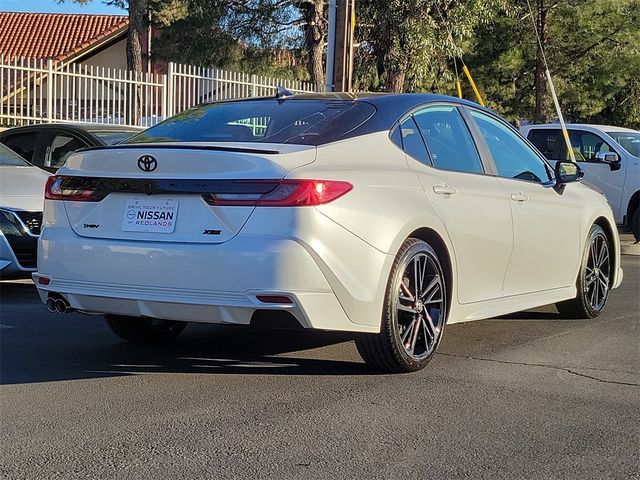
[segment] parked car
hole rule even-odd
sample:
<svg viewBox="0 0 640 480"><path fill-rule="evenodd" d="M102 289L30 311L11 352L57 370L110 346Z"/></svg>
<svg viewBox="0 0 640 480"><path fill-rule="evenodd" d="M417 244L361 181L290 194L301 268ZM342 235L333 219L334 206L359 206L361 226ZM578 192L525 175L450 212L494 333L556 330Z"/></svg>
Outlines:
<svg viewBox="0 0 640 480"><path fill-rule="evenodd" d="M612 208L617 225L632 229L636 240L640 240L640 131L612 126L577 124L569 124L567 127L576 160L585 173L585 181L604 192ZM545 125L528 125L521 128L521 132L550 160L554 161L570 159L562 133L558 124L547 124Z"/></svg>
<svg viewBox="0 0 640 480"><path fill-rule="evenodd" d="M49 175L38 168L31 165L7 147L0 143L0 279L17 278L30 278L36 266L36 258L37 238L40 233L45 185Z"/></svg>
<svg viewBox="0 0 640 480"><path fill-rule="evenodd" d="M602 195L580 183L581 168L572 162L558 162L554 168L502 118L470 102L450 97L420 94L380 95L315 94L211 103L182 113L117 145L86 150L72 155L46 188L45 225L40 241L47 251L39 255L36 282L41 297L50 310L105 314L108 325L118 336L131 341L164 341L179 335L187 322L296 327L357 332L356 346L366 362L378 370L401 372L419 370L432 358L447 323L482 319L556 302L562 314L586 319L600 315L610 293L622 281L618 236L610 206Z"/></svg>
<svg viewBox="0 0 640 480"><path fill-rule="evenodd" d="M63 165L68 157L76 150L82 148L115 144L139 132L141 130L128 127L94 124L35 124L27 126L13 128L0 132L0 142L6 145L32 164L50 172L54 172Z"/></svg>

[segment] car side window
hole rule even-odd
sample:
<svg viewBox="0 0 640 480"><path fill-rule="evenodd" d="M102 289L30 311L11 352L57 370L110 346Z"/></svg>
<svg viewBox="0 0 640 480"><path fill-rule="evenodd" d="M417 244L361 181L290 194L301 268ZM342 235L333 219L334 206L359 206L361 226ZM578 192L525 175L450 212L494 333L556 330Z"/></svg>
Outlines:
<svg viewBox="0 0 640 480"><path fill-rule="evenodd" d="M564 142L561 130L551 129L534 129L529 132L528 139L547 159L554 160L560 160L562 157L562 152L564 148Z"/></svg>
<svg viewBox="0 0 640 480"><path fill-rule="evenodd" d="M44 166L54 168L59 168L63 166L70 155L77 149L87 147L87 143L77 137L64 133L60 133L55 136L51 144L47 149Z"/></svg>
<svg viewBox="0 0 640 480"><path fill-rule="evenodd" d="M570 130L569 135L574 154L578 162L600 162L596 157L597 153L604 152L610 152L614 151L601 137L594 133L578 130ZM569 160L567 153L567 158L564 159Z"/></svg>
<svg viewBox="0 0 640 480"><path fill-rule="evenodd" d="M9 135L3 139L3 143L29 162L33 162L35 150L40 133L38 132L29 132L25 133L20 133Z"/></svg>
<svg viewBox="0 0 640 480"><path fill-rule="evenodd" d="M431 165L428 152L421 134L413 118L409 117L400 124L400 130L403 148L406 154L418 161L427 165Z"/></svg>
<svg viewBox="0 0 640 480"><path fill-rule="evenodd" d="M456 107L445 105L426 108L414 114L415 121L418 126L427 145L434 166L441 169L473 173L483 173L483 167L476 146L465 122Z"/></svg>
<svg viewBox="0 0 640 480"><path fill-rule="evenodd" d="M499 120L475 109L469 110L486 142L497 169L498 175L502 177L511 178L533 182L542 183L550 181L552 178L548 167L535 151L508 126Z"/></svg>

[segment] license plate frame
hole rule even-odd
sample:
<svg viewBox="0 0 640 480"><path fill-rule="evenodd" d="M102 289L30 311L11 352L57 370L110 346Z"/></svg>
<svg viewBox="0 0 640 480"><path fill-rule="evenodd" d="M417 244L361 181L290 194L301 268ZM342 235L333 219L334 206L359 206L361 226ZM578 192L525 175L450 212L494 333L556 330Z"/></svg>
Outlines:
<svg viewBox="0 0 640 480"><path fill-rule="evenodd" d="M125 205L121 227L121 231L132 232L172 234L175 230L177 220L179 203L177 200L164 198L149 198L138 197L127 199Z"/></svg>

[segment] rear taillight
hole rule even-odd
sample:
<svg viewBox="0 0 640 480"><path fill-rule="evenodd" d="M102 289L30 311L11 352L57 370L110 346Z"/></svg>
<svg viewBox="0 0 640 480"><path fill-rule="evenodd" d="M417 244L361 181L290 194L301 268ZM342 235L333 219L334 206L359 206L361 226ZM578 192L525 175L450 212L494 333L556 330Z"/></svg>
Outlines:
<svg viewBox="0 0 640 480"><path fill-rule="evenodd" d="M249 180L233 182L237 184L248 183L255 185L262 183L274 187L265 193L210 193L202 196L209 205L218 206L253 206L288 207L311 206L325 204L333 201L350 191L353 187L350 183L342 181L326 180L283 180L279 181L269 180Z"/></svg>
<svg viewBox="0 0 640 480"><path fill-rule="evenodd" d="M45 189L45 199L50 200L84 201L87 202L97 202L101 200L106 196L106 192L101 192L95 189L88 189L80 184L85 180L80 177L51 176L47 181Z"/></svg>

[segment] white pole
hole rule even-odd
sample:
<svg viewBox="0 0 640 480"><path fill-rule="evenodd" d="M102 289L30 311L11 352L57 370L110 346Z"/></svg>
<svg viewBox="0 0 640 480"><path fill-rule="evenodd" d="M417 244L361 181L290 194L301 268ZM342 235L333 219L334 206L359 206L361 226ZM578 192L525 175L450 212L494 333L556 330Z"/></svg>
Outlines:
<svg viewBox="0 0 640 480"><path fill-rule="evenodd" d="M47 63L47 123L52 123L53 119L53 94L54 96L53 87L53 60L48 58Z"/></svg>
<svg viewBox="0 0 640 480"><path fill-rule="evenodd" d="M328 23L329 21L328 30L328 41L326 61L326 74L325 91L330 92L334 89L333 79L334 73L334 62L336 39L336 22L337 0L330 0L329 2Z"/></svg>
<svg viewBox="0 0 640 480"><path fill-rule="evenodd" d="M173 115L174 103L174 84L175 80L174 75L174 62L169 62L168 66L166 79L168 88L166 90L167 94L166 109L165 119L170 117Z"/></svg>
<svg viewBox="0 0 640 480"><path fill-rule="evenodd" d="M573 150L569 136L563 116L561 110L552 79L548 67L545 71L545 73L549 86L554 104L556 110L563 134L567 148L571 161L575 163L576 161L575 155Z"/></svg>

